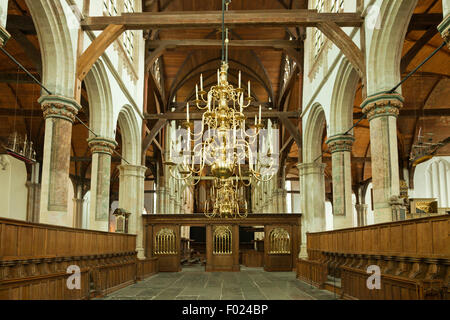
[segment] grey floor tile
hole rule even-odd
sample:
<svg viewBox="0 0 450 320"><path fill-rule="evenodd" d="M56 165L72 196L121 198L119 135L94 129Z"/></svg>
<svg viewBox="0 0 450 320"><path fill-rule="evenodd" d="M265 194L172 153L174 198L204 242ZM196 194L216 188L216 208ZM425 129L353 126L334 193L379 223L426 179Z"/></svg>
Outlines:
<svg viewBox="0 0 450 320"><path fill-rule="evenodd" d="M333 300L339 298L332 293L314 287L297 279L294 272L279 272L269 273L260 268L255 269L242 267L240 273L216 272L204 272L204 267L189 267L178 273L160 273L142 281L117 291L103 298L107 300L221 300L251 300L256 301L267 300Z"/></svg>

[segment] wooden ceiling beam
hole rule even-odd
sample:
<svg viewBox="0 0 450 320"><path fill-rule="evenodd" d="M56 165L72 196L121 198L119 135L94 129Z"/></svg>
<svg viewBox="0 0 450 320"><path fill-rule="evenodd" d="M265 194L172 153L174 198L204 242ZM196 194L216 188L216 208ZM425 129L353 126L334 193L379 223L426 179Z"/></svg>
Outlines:
<svg viewBox="0 0 450 320"><path fill-rule="evenodd" d="M412 15L408 29L408 31L417 30L428 30L429 28L434 26L437 27L442 21L443 20L442 13L424 13L422 14L414 14Z"/></svg>
<svg viewBox="0 0 450 320"><path fill-rule="evenodd" d="M332 21L324 21L326 22L319 23L317 27L321 32L339 48L358 73L361 78L365 79L366 68L365 67L365 60L364 55L362 51L353 41L342 29L339 25Z"/></svg>
<svg viewBox="0 0 450 320"><path fill-rule="evenodd" d="M163 114L145 114L144 117L147 120L170 121L173 120L186 120L186 113L182 112L170 112ZM262 114L262 118L268 119L269 118L273 118L298 119L300 114L300 113L296 111L288 112L268 111L264 111L260 114ZM202 118L203 112L190 112L190 120L201 120ZM255 116L258 116L259 112L257 111L252 111L248 112L244 112L248 119L254 119Z"/></svg>
<svg viewBox="0 0 450 320"><path fill-rule="evenodd" d="M167 121L166 119L159 119L156 123L152 128L149 134L145 137L143 142L142 145L142 163L146 163L145 161L147 149L150 147L153 141L157 141L155 139L157 135L165 125L166 125Z"/></svg>
<svg viewBox="0 0 450 320"><path fill-rule="evenodd" d="M123 25L125 29L130 30L162 29L213 28L220 28L222 24L222 11L187 12L166 12L124 13L120 16L95 16L87 17L81 23L82 30L104 30L110 25ZM270 10L228 11L225 15L225 22L228 27L282 27L297 26L316 27L319 23L331 22L336 24L341 27L359 27L363 24L363 19L359 13L319 13L315 10Z"/></svg>
<svg viewBox="0 0 450 320"><path fill-rule="evenodd" d="M406 70L408 66L417 55L422 48L435 36L438 32L437 28L433 27L430 27L423 35L420 39L417 40L414 44L403 57L401 60L401 65L400 69L403 74Z"/></svg>
<svg viewBox="0 0 450 320"><path fill-rule="evenodd" d="M233 40L229 42L229 46L238 49L275 49L282 50L286 48L290 48L295 49L301 47L301 44L296 40L279 40ZM216 47L222 47L222 40L198 39L175 39L173 40L151 40L147 41L148 47L149 49L153 49L161 47L165 47L168 49L173 49L179 47L197 47L201 48Z"/></svg>
<svg viewBox="0 0 450 320"><path fill-rule="evenodd" d="M42 110L36 109L25 109L15 108L17 109L9 108L0 108L0 117L14 117L12 116L31 118L42 118L43 116Z"/></svg>

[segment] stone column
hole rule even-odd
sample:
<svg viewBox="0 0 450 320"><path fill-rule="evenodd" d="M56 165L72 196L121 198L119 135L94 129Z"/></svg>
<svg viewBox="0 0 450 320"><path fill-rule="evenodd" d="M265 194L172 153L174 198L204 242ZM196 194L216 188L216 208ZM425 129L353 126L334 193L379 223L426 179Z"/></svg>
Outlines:
<svg viewBox="0 0 450 320"><path fill-rule="evenodd" d="M358 227L366 226L367 224L367 215L368 205L366 204L356 204L355 206L357 213L357 223Z"/></svg>
<svg viewBox="0 0 450 320"><path fill-rule="evenodd" d="M363 111L367 116L370 123L370 132L372 167L372 171L374 202L374 209L375 223L383 223L392 221L392 213L390 203L390 197L399 195L399 171L398 158L397 135L397 119L399 112L404 100L402 96L398 94L380 93L368 97L362 104Z"/></svg>
<svg viewBox="0 0 450 320"><path fill-rule="evenodd" d="M87 140L92 153L91 184L91 196L89 218L89 230L108 231L110 206L109 207L110 185L111 157L114 149L116 148L117 144L114 140L102 137L97 137Z"/></svg>
<svg viewBox="0 0 450 320"><path fill-rule="evenodd" d="M333 226L334 230L354 227L353 217L351 169L351 156L352 146L355 140L353 136L349 135L337 135L329 138L327 142L329 148L332 154L332 165L333 199Z"/></svg>
<svg viewBox="0 0 450 320"><path fill-rule="evenodd" d="M171 213L170 210L170 195L171 191L169 187L168 189L166 186L165 190L164 201L164 214L168 214Z"/></svg>
<svg viewBox="0 0 450 320"><path fill-rule="evenodd" d="M73 199L74 203L73 220L73 227L76 228L82 228L83 208L84 204L83 191L83 186L81 183L76 185L74 198Z"/></svg>
<svg viewBox="0 0 450 320"><path fill-rule="evenodd" d="M49 96L43 96L37 101L41 104L45 121L45 133L41 191L40 212L40 222L48 224L63 225L63 221L67 213L70 160L71 149L72 127L76 115L81 108L75 100L61 96L47 95Z"/></svg>
<svg viewBox="0 0 450 320"><path fill-rule="evenodd" d="M138 259L145 259L144 248L144 230L142 218L144 207L144 187L145 173L147 168L143 166L131 165L119 165L120 175L119 200L119 207L131 213L129 217L128 234L137 234L136 243L136 250L138 253Z"/></svg>
<svg viewBox="0 0 450 320"><path fill-rule="evenodd" d="M8 4L8 0L0 0L0 47L3 47L9 39L11 37L9 33L7 32L6 27L7 22Z"/></svg>
<svg viewBox="0 0 450 320"><path fill-rule="evenodd" d="M40 194L39 171L39 163L35 162L32 166L32 170L31 177L30 181L27 181L26 184L28 190L27 203L27 222L39 223L40 198Z"/></svg>
<svg viewBox="0 0 450 320"><path fill-rule="evenodd" d="M165 208L164 209L164 204L165 188L163 187L159 187L156 192L157 196L156 207L156 214L161 214L164 212Z"/></svg>
<svg viewBox="0 0 450 320"><path fill-rule="evenodd" d="M324 231L326 227L325 222L325 187L324 170L327 165L320 163L304 163L298 165L300 182L302 220L301 233L301 246L300 257L307 257L306 244L306 232L317 232Z"/></svg>
<svg viewBox="0 0 450 320"><path fill-rule="evenodd" d="M287 213L287 202L286 204L287 198L287 192L284 188L280 188L279 190L278 188L278 212L281 213Z"/></svg>

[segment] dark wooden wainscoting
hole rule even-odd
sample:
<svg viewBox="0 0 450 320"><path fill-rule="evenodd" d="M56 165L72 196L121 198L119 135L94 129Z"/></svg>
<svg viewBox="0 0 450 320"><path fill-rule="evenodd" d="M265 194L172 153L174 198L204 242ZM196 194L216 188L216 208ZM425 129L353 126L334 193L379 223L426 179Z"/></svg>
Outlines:
<svg viewBox="0 0 450 320"><path fill-rule="evenodd" d="M138 260L136 254L136 235L102 232L23 222L6 219L0 219L0 299L87 299L106 294L157 272L158 268L158 262L156 258L144 260ZM67 283L73 273L68 273L69 266L75 266L80 272L80 289L69 290Z"/></svg>
<svg viewBox="0 0 450 320"><path fill-rule="evenodd" d="M418 300L449 299L450 269L450 215L410 220L328 232L308 234L307 239L308 259L298 259L297 266L297 277L318 287L326 287L327 276L332 276L341 280L341 286L340 290L344 299L357 299ZM369 277L373 274L368 272L368 266L378 266L381 273L381 289L369 289L367 284Z"/></svg>

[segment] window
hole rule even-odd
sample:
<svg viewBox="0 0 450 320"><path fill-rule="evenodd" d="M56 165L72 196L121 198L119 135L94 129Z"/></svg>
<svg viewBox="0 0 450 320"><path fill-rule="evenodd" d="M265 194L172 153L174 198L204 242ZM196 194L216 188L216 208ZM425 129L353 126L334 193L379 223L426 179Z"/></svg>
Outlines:
<svg viewBox="0 0 450 320"><path fill-rule="evenodd" d="M117 4L117 0L105 0L103 1L104 5L104 13L105 15L114 16L118 15Z"/></svg>
<svg viewBox="0 0 450 320"><path fill-rule="evenodd" d="M342 12L344 8L344 0L331 0L331 12L338 13L338 12Z"/></svg>
<svg viewBox="0 0 450 320"><path fill-rule="evenodd" d="M317 29L314 29L313 35L314 43L314 57L316 58L319 54L323 46L324 42L324 36L322 32ZM325 4L325 0L316 0L315 4L315 8L320 14L320 12L324 12ZM340 1L344 1L342 0L337 0ZM334 4L335 0L333 0Z"/></svg>
<svg viewBox="0 0 450 320"><path fill-rule="evenodd" d="M130 59L132 62L134 59L134 35L133 31L129 30L126 30L123 36L123 45L125 49L127 55ZM127 13L131 13L135 12L134 7L134 0L125 0L124 3L124 12Z"/></svg>

